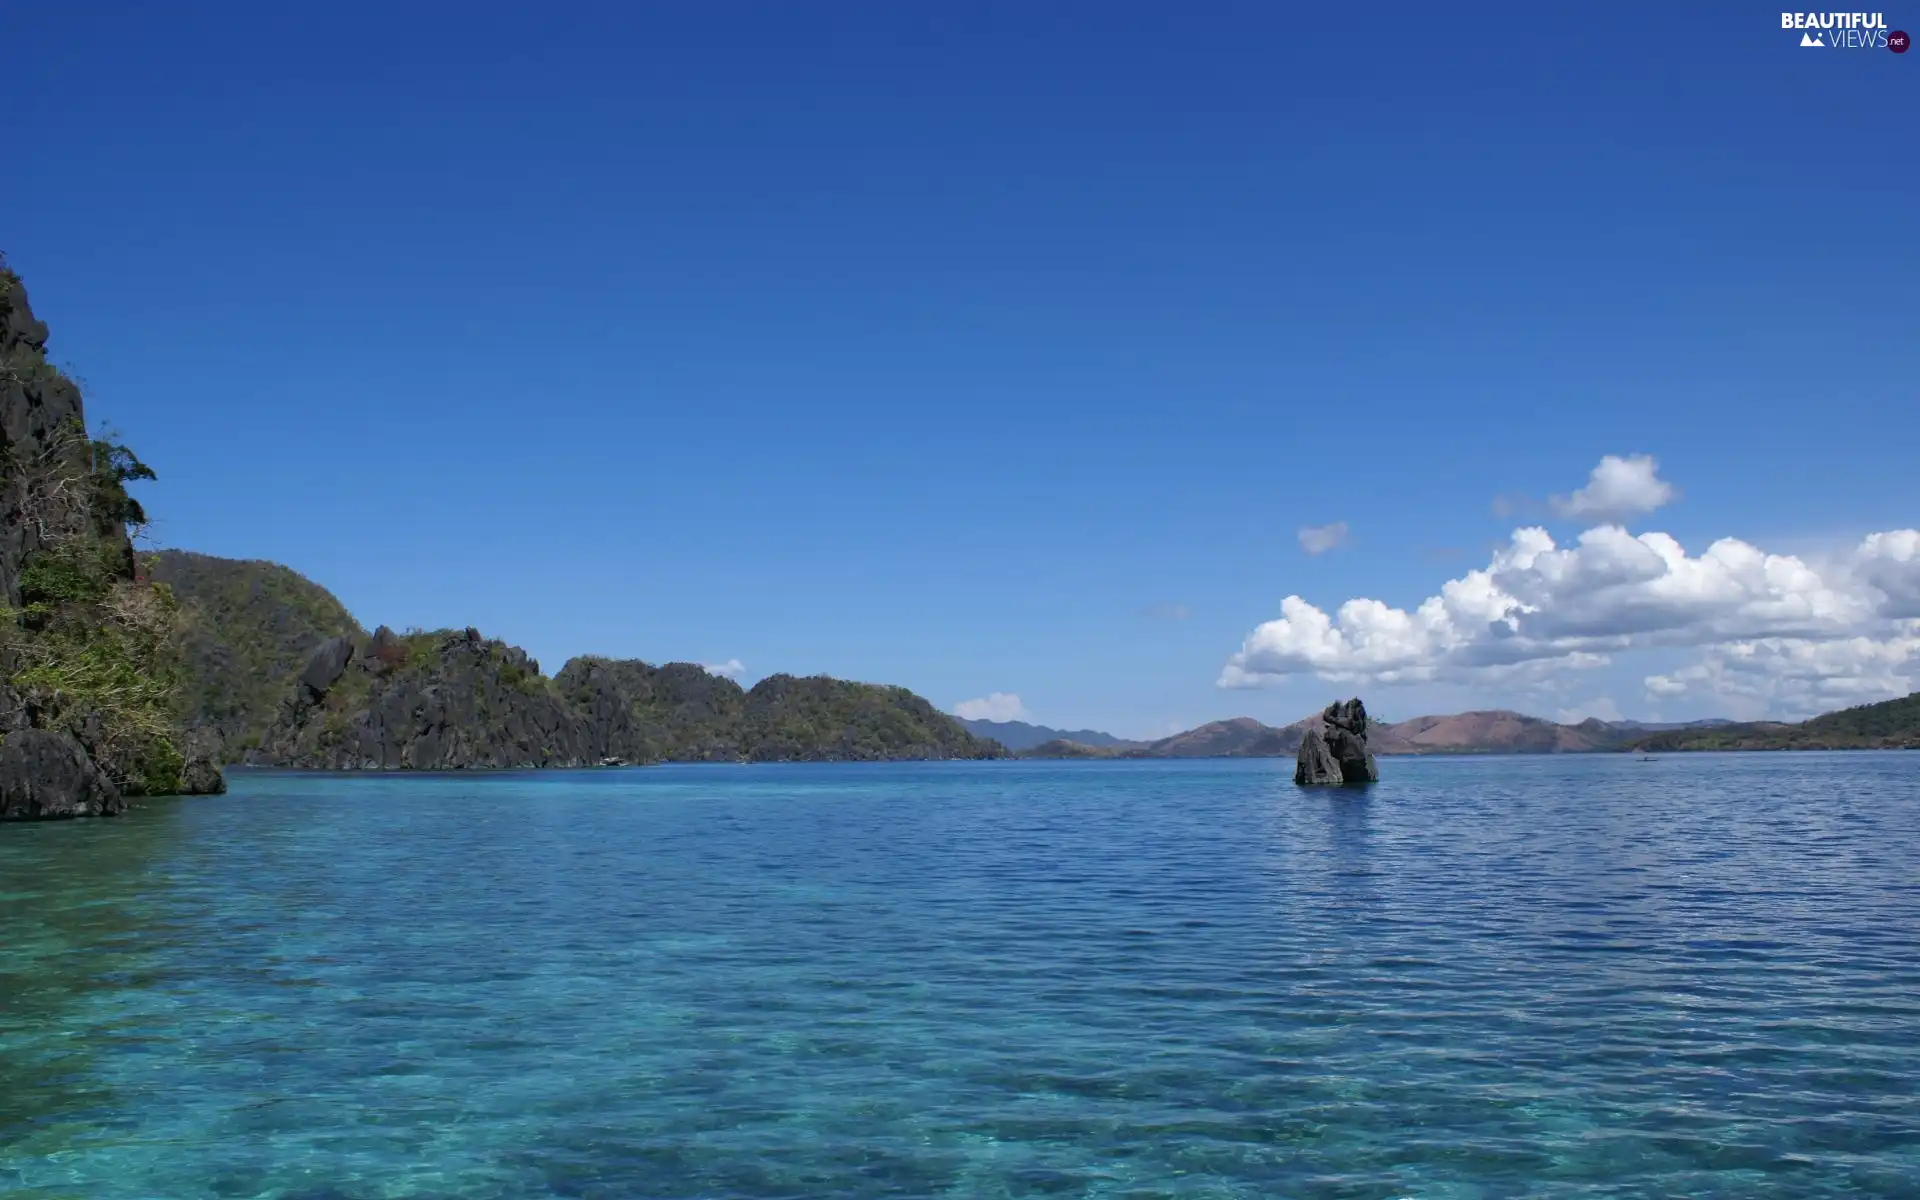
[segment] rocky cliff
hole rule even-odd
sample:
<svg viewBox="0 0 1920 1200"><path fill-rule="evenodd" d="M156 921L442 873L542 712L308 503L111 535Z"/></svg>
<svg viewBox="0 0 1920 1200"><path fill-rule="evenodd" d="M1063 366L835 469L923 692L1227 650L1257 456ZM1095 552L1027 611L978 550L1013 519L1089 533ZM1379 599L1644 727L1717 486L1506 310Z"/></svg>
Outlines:
<svg viewBox="0 0 1920 1200"><path fill-rule="evenodd" d="M259 744L245 755L250 764L319 769L441 769L580 766L613 763L991 758L1006 754L996 743L975 738L923 699L903 689L824 678L768 677L749 690L696 666L579 657L550 681L522 650L468 631L399 635L383 627L370 637L336 636L313 650Z"/></svg>
<svg viewBox="0 0 1920 1200"><path fill-rule="evenodd" d="M177 605L168 590L138 577L130 531L146 521L127 484L154 476L128 449L87 431L80 389L47 361L48 328L34 315L23 283L0 262L0 607L0 819L110 815L124 810L126 795L218 790L223 786L217 768L181 753Z"/></svg>
<svg viewBox="0 0 1920 1200"><path fill-rule="evenodd" d="M748 757L745 736L746 692L734 681L711 674L698 664L680 663L655 666L641 661L583 657L570 660L555 678L555 686L588 726L588 737L604 758L633 763L665 762L738 761Z"/></svg>
<svg viewBox="0 0 1920 1200"><path fill-rule="evenodd" d="M524 652L473 630L397 635L384 626L360 643L345 635L327 640L314 652L258 746L245 755L248 763L332 770L381 769L442 770L449 769L584 766L600 761L584 723Z"/></svg>
<svg viewBox="0 0 1920 1200"><path fill-rule="evenodd" d="M277 563L229 559L177 550L163 550L145 560L151 579L170 588L180 605L186 735L191 745L219 761L238 761L259 744L318 644L339 635L364 640L367 635L343 604L325 588Z"/></svg>

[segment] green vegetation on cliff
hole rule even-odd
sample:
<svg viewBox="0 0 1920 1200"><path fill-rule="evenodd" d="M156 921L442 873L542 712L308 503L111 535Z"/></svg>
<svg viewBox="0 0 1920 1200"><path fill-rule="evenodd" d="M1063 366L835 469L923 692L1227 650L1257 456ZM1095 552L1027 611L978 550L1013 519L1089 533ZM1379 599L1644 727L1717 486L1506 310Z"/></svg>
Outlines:
<svg viewBox="0 0 1920 1200"><path fill-rule="evenodd" d="M780 674L762 680L746 693L743 735L747 758L757 761L773 761L983 758L1005 755L999 744L974 737L953 718L936 710L928 701L904 688L851 682L822 676L801 678Z"/></svg>
<svg viewBox="0 0 1920 1200"><path fill-rule="evenodd" d="M0 728L53 730L72 737L99 771L123 794L160 794L180 791L186 783L179 731L182 678L177 604L169 590L137 576L132 538L147 520L127 485L155 476L133 453L107 436L88 433L78 387L45 359L46 326L33 317L18 277L0 265L0 509Z"/></svg>
<svg viewBox="0 0 1920 1200"><path fill-rule="evenodd" d="M1840 710L1794 724L1761 722L1721 725L1709 728L1673 730L1639 740L1632 748L1644 751L1787 750L1903 748L1920 749L1920 692L1902 698Z"/></svg>
<svg viewBox="0 0 1920 1200"><path fill-rule="evenodd" d="M150 578L169 587L180 602L187 719L189 737L219 757L235 760L258 744L317 645L333 636L365 634L357 622L335 595L283 565L262 561L237 560L167 549L147 560Z"/></svg>
<svg viewBox="0 0 1920 1200"><path fill-rule="evenodd" d="M551 681L525 652L472 630L397 634L383 627L371 637L335 637L319 645L290 686L287 700L247 761L263 765L331 769L442 769L593 765L607 762L790 761L985 758L1005 756L999 744L973 737L954 720L906 689L817 677L771 676L748 691L693 664L651 664L591 657L574 659Z"/></svg>
<svg viewBox="0 0 1920 1200"><path fill-rule="evenodd" d="M372 634L329 637L311 654L258 745L248 751L246 761L267 765L342 770L441 769L580 766L596 762L579 719L524 651L481 636L476 629L395 633L383 626Z"/></svg>
<svg viewBox="0 0 1920 1200"><path fill-rule="evenodd" d="M998 743L974 737L957 721L906 689L823 677L770 676L747 690L692 663L658 665L585 656L570 661L554 681L586 725L589 742L601 756L633 762L672 761L801 761L986 758L1005 755Z"/></svg>
<svg viewBox="0 0 1920 1200"><path fill-rule="evenodd" d="M663 762L982 758L1006 753L906 689L817 677L772 676L748 690L697 665L578 657L550 680L526 652L468 629L367 633L328 590L281 565L168 550L145 560L149 577L178 599L178 683L192 746L228 762L329 769L447 769Z"/></svg>
<svg viewBox="0 0 1920 1200"><path fill-rule="evenodd" d="M585 656L569 660L555 679L555 685L589 728L602 757L637 763L664 761L738 761L745 756L746 692L732 680L716 676L697 664L673 663L657 666L641 661Z"/></svg>

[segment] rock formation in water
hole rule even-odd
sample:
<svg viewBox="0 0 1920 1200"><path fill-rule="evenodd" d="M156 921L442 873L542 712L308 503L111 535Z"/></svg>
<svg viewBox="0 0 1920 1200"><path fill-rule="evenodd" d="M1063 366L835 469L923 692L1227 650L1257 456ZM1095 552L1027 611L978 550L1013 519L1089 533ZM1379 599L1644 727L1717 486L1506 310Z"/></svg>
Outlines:
<svg viewBox="0 0 1920 1200"><path fill-rule="evenodd" d="M114 814L125 810L125 795L219 789L219 774L210 761L197 758L181 735L175 606L169 591L139 577L130 530L145 524L145 515L125 485L154 475L127 449L88 431L79 388L47 360L48 328L33 313L23 283L0 261L0 606L0 819Z"/></svg>
<svg viewBox="0 0 1920 1200"><path fill-rule="evenodd" d="M603 758L588 744L583 725L524 651L469 630L399 635L383 626L357 646L349 636L334 636L316 647L285 701L280 716L246 758L248 763L314 769L446 769L586 766Z"/></svg>
<svg viewBox="0 0 1920 1200"><path fill-rule="evenodd" d="M245 760L258 765L327 769L440 769L579 766L677 761L826 761L1000 757L1005 749L971 735L955 721L907 690L818 677L771 676L748 690L695 664L654 664L598 658L575 658L551 681L524 652L473 631L399 635L383 627L369 639L338 635L314 647L304 668L290 683L279 716Z"/></svg>
<svg viewBox="0 0 1920 1200"><path fill-rule="evenodd" d="M568 661L553 681L586 726L588 739L601 755L628 763L738 761L748 758L743 725L747 706L746 692L733 680L714 675L696 663L671 663L658 666L641 661L585 656Z"/></svg>
<svg viewBox="0 0 1920 1200"><path fill-rule="evenodd" d="M0 747L0 819L13 820L113 815L125 810L125 798L72 735L44 729L26 728L10 732Z"/></svg>
<svg viewBox="0 0 1920 1200"><path fill-rule="evenodd" d="M1363 703L1356 698L1331 704L1320 715L1325 730L1307 729L1298 749L1295 783L1306 786L1331 786L1375 782L1379 778L1376 762L1367 745L1368 718Z"/></svg>

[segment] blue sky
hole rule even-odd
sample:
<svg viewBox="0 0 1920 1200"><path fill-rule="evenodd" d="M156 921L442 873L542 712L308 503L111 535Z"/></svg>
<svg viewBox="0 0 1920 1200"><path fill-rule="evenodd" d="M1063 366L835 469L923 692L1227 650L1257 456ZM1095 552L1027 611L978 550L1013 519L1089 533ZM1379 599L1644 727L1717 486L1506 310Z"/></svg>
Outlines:
<svg viewBox="0 0 1920 1200"><path fill-rule="evenodd" d="M582 651L900 682L943 705L1008 693L1037 721L1141 735L1242 713L1280 722L1354 690L1389 717L1482 706L1669 717L1799 711L1904 690L1920 670L1906 543L1860 539L1919 525L1920 170L1912 150L1920 55L1808 48L1753 5L1527 7L1018 4L332 5L199 5L189 13L83 3L8 8L5 107L33 143L0 204L0 239L90 402L161 475L145 494L159 544L282 561L331 587L369 625L477 625L557 665ZM1800 562L1836 600L1797 625L1754 595L1649 623L1628 547L1593 551L1628 573L1590 594L1561 589L1510 622L1532 659L1492 664L1481 633L1429 629L1393 648L1356 624L1315 645L1300 620L1276 628L1287 595L1329 615L1356 597L1408 612L1535 523L1563 545L1593 522L1571 498L1608 454L1678 495L1623 517L1632 533L1666 532L1694 557L1724 537ZM1300 530L1344 523L1339 545L1308 554Z"/></svg>

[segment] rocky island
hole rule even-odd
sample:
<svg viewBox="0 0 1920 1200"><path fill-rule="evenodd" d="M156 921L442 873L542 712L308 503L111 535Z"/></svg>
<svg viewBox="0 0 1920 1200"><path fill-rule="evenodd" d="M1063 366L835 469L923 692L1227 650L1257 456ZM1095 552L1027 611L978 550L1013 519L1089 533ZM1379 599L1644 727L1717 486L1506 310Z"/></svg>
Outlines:
<svg viewBox="0 0 1920 1200"><path fill-rule="evenodd" d="M746 689L699 666L584 657L573 659L552 679L522 650L469 629L397 634L383 626L369 636L337 635L322 642L289 687L277 715L242 759L250 765L335 770L433 770L636 765L669 761L835 761L981 759L1007 755L996 742L978 738L907 689L820 677L771 676Z"/></svg>
<svg viewBox="0 0 1920 1200"><path fill-rule="evenodd" d="M1376 761L1367 744L1368 720L1364 704L1357 698L1332 703L1321 714L1323 728L1306 730L1299 747L1294 782L1303 786L1336 786L1377 782L1379 777Z"/></svg>

